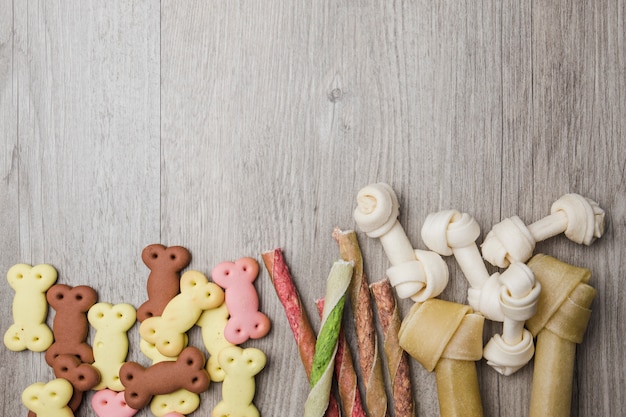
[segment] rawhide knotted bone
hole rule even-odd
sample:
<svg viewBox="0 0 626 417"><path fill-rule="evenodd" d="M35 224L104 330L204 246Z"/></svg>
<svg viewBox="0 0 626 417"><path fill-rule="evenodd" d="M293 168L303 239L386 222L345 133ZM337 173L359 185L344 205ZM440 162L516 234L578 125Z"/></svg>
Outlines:
<svg viewBox="0 0 626 417"><path fill-rule="evenodd" d="M225 373L225 377L222 384L222 399L215 407L212 412L212 417L227 417L231 416L248 417L259 417L259 411L253 403L256 388L255 377L264 367L266 363L266 356L261 350L254 348L249 348L243 349L237 346L232 346L223 349L218 356L219 363Z"/></svg>
<svg viewBox="0 0 626 417"><path fill-rule="evenodd" d="M532 382L530 409L529 415L533 417L546 416L563 417L570 416L576 345L582 343L591 313L590 307L597 291L588 284L591 277L591 270L577 267L545 255L537 254L529 261L528 265L543 288L540 296L536 314L526 322L527 327L537 339Z"/></svg>
<svg viewBox="0 0 626 417"><path fill-rule="evenodd" d="M469 417L481 417L483 413L475 362L482 358L482 339L484 315L473 313L471 307L438 299L430 299L422 303L414 304L402 323L398 335L400 346L429 372L435 370L440 411L442 417L464 416Z"/></svg>
<svg viewBox="0 0 626 417"><path fill-rule="evenodd" d="M72 396L72 385L66 380L62 378L58 378L45 383L40 382L29 385L22 393L22 402L33 414L45 417L74 417L74 413L67 404Z"/></svg>
<svg viewBox="0 0 626 417"><path fill-rule="evenodd" d="M532 336L524 327L524 322L535 313L541 286L535 280L533 274L523 263L515 262L502 274L497 272L489 276L486 267L475 242L480 234L480 227L474 218L466 213L461 213L455 210L445 210L427 215L421 233L423 241L430 249L444 256L454 256L470 285L468 292L468 302L475 311L483 313L487 319L504 322L503 335L495 335L486 346L484 353L489 365L504 375L510 375L528 363L534 353L534 345Z"/></svg>
<svg viewBox="0 0 626 417"><path fill-rule="evenodd" d="M184 349L175 361L163 361L146 368L135 362L127 362L120 368L120 377L125 389L125 399L128 405L136 409L140 409L147 405L154 395L168 394L183 388L197 394L204 392L209 388L210 380L205 368L205 358L201 351L191 346Z"/></svg>
<svg viewBox="0 0 626 417"><path fill-rule="evenodd" d="M15 291L12 307L13 318L14 322L4 334L4 343L7 348L13 351L20 351L27 349L36 352L45 351L53 342L53 333L45 323L48 312L48 304L44 293L57 281L57 270L50 265L42 264L33 266L25 264L16 264L10 268L7 274L7 280L9 284Z"/></svg>
<svg viewBox="0 0 626 417"><path fill-rule="evenodd" d="M89 309L87 317L89 322L96 330L93 344L94 366L99 370L101 377L100 383L94 387L95 391L106 388L116 391L122 391L124 387L119 379L119 370L127 357L129 345L127 331L132 327L136 320L136 310L131 304L120 304L114 305L102 302L96 304Z"/></svg>
<svg viewBox="0 0 626 417"><path fill-rule="evenodd" d="M224 330L228 321L229 313L227 306L224 302L218 307L204 311L196 323L201 328L202 338L205 346L209 354L206 367L212 381L217 382L221 382L225 375L223 370L219 364L218 357L219 352L226 347L233 346L224 336Z"/></svg>
<svg viewBox="0 0 626 417"><path fill-rule="evenodd" d="M151 271L147 280L147 286L148 300L141 305L137 311L137 318L141 323L147 318L161 315L168 302L178 294L179 288L180 272L191 263L191 254L186 248L179 246L166 247L160 244L151 244L144 248L142 252L142 259L145 264Z"/></svg>
<svg viewBox="0 0 626 417"><path fill-rule="evenodd" d="M181 292L170 301L163 311L162 315L149 318L142 322L139 329L141 337L150 343L154 343L161 354L172 357L176 356L184 349L186 338L185 333L194 326L203 311L220 305L224 300L224 292L217 284L208 281L205 275L197 271L186 271L180 281Z"/></svg>
<svg viewBox="0 0 626 417"><path fill-rule="evenodd" d="M93 394L91 402L92 408L98 417L132 417L139 411L130 407L126 402L124 396L124 392L118 392L108 389L103 389Z"/></svg>
<svg viewBox="0 0 626 417"><path fill-rule="evenodd" d="M97 301L97 294L94 289L88 286L79 286L73 287L63 284L55 284L48 291L46 297L49 304L56 312L53 322L54 343L50 346L45 355L46 362L51 366L58 355L65 354L72 354L78 356L81 361L87 363L93 363L94 359L92 347L86 343L89 327L87 316L87 312Z"/></svg>
<svg viewBox="0 0 626 417"><path fill-rule="evenodd" d="M605 211L594 201L577 194L571 193L563 196L552 204L550 215L532 224L526 226L520 218L516 216L506 219L495 225L487 235L482 245L482 254L485 260L493 265L504 268L512 262L525 262L529 260L533 253L536 243L565 232L566 237L575 243L589 245L603 235Z"/></svg>
<svg viewBox="0 0 626 417"><path fill-rule="evenodd" d="M150 404L150 411L157 417L162 417L172 413L178 413L186 415L193 413L200 405L200 395L181 388L169 394L160 394L153 397Z"/></svg>
<svg viewBox="0 0 626 417"><path fill-rule="evenodd" d="M226 339L233 344L241 344L250 338L257 339L266 335L270 329L270 320L265 314L258 310L259 306L258 294L253 284L258 275L259 269L258 262L252 258L246 257L233 262L222 262L215 267L212 272L212 279L225 290L225 300L230 316L224 332Z"/></svg>
<svg viewBox="0 0 626 417"><path fill-rule="evenodd" d="M414 250L404 230L397 219L399 212L399 204L396 194L388 184L382 183L368 185L360 190L357 196L357 207L354 212L354 218L360 229L370 237L379 239L392 266L387 271L387 275L399 298L410 298L414 301L421 302L438 295L444 290L447 284L449 272L447 266L439 254L431 251Z"/></svg>

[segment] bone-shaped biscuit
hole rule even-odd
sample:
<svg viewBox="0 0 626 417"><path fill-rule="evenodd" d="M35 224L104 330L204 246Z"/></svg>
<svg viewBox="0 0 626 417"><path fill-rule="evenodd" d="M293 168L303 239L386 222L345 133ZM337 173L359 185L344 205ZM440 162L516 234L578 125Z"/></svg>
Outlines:
<svg viewBox="0 0 626 417"><path fill-rule="evenodd" d="M98 390L106 388L116 391L122 391L124 388L119 379L119 369L125 361L128 353L128 340L127 331L132 327L136 320L136 310L131 304L120 304L114 305L102 302L96 304L90 308L87 316L89 322L96 330L93 345L93 352L95 360L93 364L99 371L101 375L101 382L93 389Z"/></svg>
<svg viewBox="0 0 626 417"><path fill-rule="evenodd" d="M132 417L139 411L130 407L125 401L123 392L118 392L108 389L102 389L94 394L91 401L92 408L98 417Z"/></svg>
<svg viewBox="0 0 626 417"><path fill-rule="evenodd" d="M73 391L72 396L67 405L74 411L78 410L83 398L84 392L91 390L94 386L98 384L100 380L100 373L95 367L89 364L81 362L79 358L74 355L68 354L60 354L54 361L52 366L54 371L55 377L65 379L72 385Z"/></svg>
<svg viewBox="0 0 626 417"><path fill-rule="evenodd" d="M199 395L184 389L180 389L170 394L155 395L152 400L150 406L150 411L157 417L162 417L174 413L181 413L178 415L187 415L192 413L200 406L200 399Z"/></svg>
<svg viewBox="0 0 626 417"><path fill-rule="evenodd" d="M15 291L12 309L14 324L9 327L4 336L4 343L7 348L13 351L21 351L25 349L38 352L46 350L53 343L53 333L45 323L48 311L48 304L44 293L57 281L57 272L52 266L45 264L32 266L25 264L16 264L10 268L7 274L8 283Z"/></svg>
<svg viewBox="0 0 626 417"><path fill-rule="evenodd" d="M224 299L224 292L217 284L208 281L205 275L197 271L187 271L181 278L180 284L181 292L168 303L160 317L152 317L143 321L140 327L140 336L148 342L154 343L161 354L172 357L178 355L184 347L185 334L197 321L203 311L220 305Z"/></svg>
<svg viewBox="0 0 626 417"><path fill-rule="evenodd" d="M32 384L25 389L22 394L22 402L31 411L41 416L50 417L74 417L74 414L67 404L72 396L72 385L66 380L62 378L58 378L46 383L39 382Z"/></svg>
<svg viewBox="0 0 626 417"><path fill-rule="evenodd" d="M225 290L225 301L231 316L224 331L226 339L233 344L240 344L251 338L256 339L264 336L270 331L270 320L266 315L258 310L259 304L257 292L253 284L258 275L259 267L257 261L252 258L242 258L234 262L222 262L215 267L212 272L212 279Z"/></svg>
<svg viewBox="0 0 626 417"><path fill-rule="evenodd" d="M225 374L218 361L218 355L221 350L227 347L235 346L224 337L224 330L229 318L229 312L226 304L224 303L218 307L213 309L205 310L200 317L197 324L202 330L202 338L205 346L210 355L206 367L212 381L217 382L223 381Z"/></svg>
<svg viewBox="0 0 626 417"><path fill-rule="evenodd" d="M149 403L154 395L167 394L174 392L182 388L197 394L204 392L208 389L210 382L208 374L205 368L205 358L202 352L194 347L187 347L180 354L176 361L166 361L158 363L146 368L135 362L127 362L120 368L120 377L125 389L125 400L132 408L141 409Z"/></svg>

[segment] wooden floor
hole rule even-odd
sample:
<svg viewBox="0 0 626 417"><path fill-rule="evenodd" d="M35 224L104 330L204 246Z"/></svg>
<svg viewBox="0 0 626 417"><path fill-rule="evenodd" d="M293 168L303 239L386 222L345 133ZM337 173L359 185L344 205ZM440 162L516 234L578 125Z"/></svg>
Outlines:
<svg viewBox="0 0 626 417"><path fill-rule="evenodd" d="M452 208L472 214L483 228L479 244L493 224L513 214L530 223L548 214L553 200L572 191L596 200L606 211L606 234L590 247L577 245L560 236L539 245L536 250L592 270L597 295L585 341L577 348L572 417L619 416L626 407L626 235L626 1L490 1L480 2L369 0L349 1L152 1L0 1L0 266L3 275L14 263L54 264L62 284L94 286L101 301L139 305L146 299L145 281L149 272L139 255L151 243L186 246L194 256L190 267L208 274L217 263L250 255L259 260L261 252L281 246L313 325L319 327L314 301L323 296L330 265L340 255L331 234L334 227L356 228L352 215L358 190L371 182L391 183L401 202L400 220L415 248L424 248L419 231L427 213ZM245 344L265 350L269 362L257 379L255 403L263 416L301 416L309 387L287 319L264 268L255 284L274 328L267 337ZM510 377L500 376L482 361L477 364L485 416L527 416L533 363ZM40 353L12 352L2 346L0 353L0 409L3 416L27 415L20 401L21 391L32 382L51 380L52 374ZM439 415L434 376L410 360L417 416ZM370 283L384 278L389 265L380 243L358 232ZM453 258L446 258L451 280L441 298L465 303L468 284ZM12 323L11 308L14 292L6 282L0 289L2 333ZM204 393L197 416L207 416L221 396L219 382ZM131 329L131 359L148 364L139 350L137 325ZM346 315L346 333L355 348L353 321ZM485 340L502 328L500 323L485 326ZM202 347L199 331L192 330L191 343ZM413 302L399 302L404 315ZM88 405L78 415L95 416Z"/></svg>

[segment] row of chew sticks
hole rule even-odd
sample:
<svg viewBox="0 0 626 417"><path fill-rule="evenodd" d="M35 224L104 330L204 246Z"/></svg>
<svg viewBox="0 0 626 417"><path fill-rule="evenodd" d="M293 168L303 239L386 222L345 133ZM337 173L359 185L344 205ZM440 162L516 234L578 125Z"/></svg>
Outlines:
<svg viewBox="0 0 626 417"><path fill-rule="evenodd" d="M398 220L399 206L397 197L389 185L380 183L366 186L358 193L355 217L358 226L370 237L380 240L392 266L387 271L388 279L369 286L376 302L383 331L393 393L395 416L401 417L414 415L405 350L429 371L435 371L438 389L440 412L443 417L483 415L475 362L485 356L488 364L503 375L510 375L522 367L535 355L535 362L529 416L570 416L575 345L581 343L591 312L589 308L596 291L588 284L591 274L588 269L572 266L546 255L533 255L535 243L562 233L576 243L590 245L604 231L604 211L593 201L576 194L567 194L553 204L550 215L528 226L515 216L495 225L482 244L482 255L475 243L481 231L476 221L468 214L450 210L428 215L422 230L422 237L430 251L414 250ZM338 242L342 258L355 266L349 291L354 316L368 416L387 416L387 405L367 282L363 274L363 264L355 233L336 230L333 235ZM315 372L315 349L329 349L319 340L324 338L325 316L317 344L280 251L276 250L262 255L294 332L308 376ZM339 341L336 368L344 414L348 416L365 415L349 355ZM436 299L448 283L448 269L441 256L454 255L470 285L467 305ZM504 323L502 335L495 335L483 348L482 339L484 318ZM415 303L402 323L389 284L394 285L398 298L411 298ZM341 292L341 285L332 282L342 275L335 273L336 263L329 277L330 294ZM325 411L327 416L339 415L338 407L331 396ZM311 379L312 390L305 406L306 416L311 398L319 396L314 375ZM506 271L489 275L482 258Z"/></svg>

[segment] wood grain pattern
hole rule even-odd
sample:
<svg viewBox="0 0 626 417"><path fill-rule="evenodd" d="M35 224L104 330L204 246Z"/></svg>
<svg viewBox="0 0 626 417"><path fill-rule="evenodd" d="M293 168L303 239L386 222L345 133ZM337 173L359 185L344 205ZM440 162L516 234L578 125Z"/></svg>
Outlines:
<svg viewBox="0 0 626 417"><path fill-rule="evenodd" d="M566 192L577 192L597 200L607 211L607 234L591 247L581 247L560 236L538 245L537 250L593 271L592 284L598 291L585 341L577 351L572 416L619 415L625 407L626 292L621 284L626 273L626 86L625 1L567 2L483 2L371 0L234 2L230 1L67 1L63 2L0 0L0 268L3 274L16 262L54 264L63 283L93 285L103 301L142 304L148 271L140 260L141 249L151 243L186 246L194 256L190 267L208 273L219 262L282 247L309 317L317 317L314 300L324 295L327 272L339 255L331 234L334 227L355 228L352 216L357 191L369 182L384 181L392 184L401 202L400 220L416 248L425 248L419 237L423 220L429 212L452 208L472 214L486 233L498 220L516 214L529 223L547 214L553 201ZM263 416L301 415L309 388L288 323L265 270L256 282L262 308L274 325L268 337L248 343L267 352L269 365L257 378L256 404ZM500 377L482 361L477 368L486 416L526 416L532 370L530 365L511 377ZM26 414L18 399L22 389L34 381L52 378L40 354L10 352L3 347L0 351L1 414ZM434 377L410 361L417 416L439 415ZM387 263L379 243L359 233L368 280L383 279ZM447 259L452 278L441 298L465 303L467 283L453 259ZM12 291L5 282L0 291L2 331L11 324ZM202 396L203 407L193 415L206 415L219 400L217 384ZM131 331L132 359L141 361L137 327ZM484 338L500 330L501 324L489 323ZM356 348L354 329L346 327L346 336ZM193 332L191 342L202 347L199 332ZM406 314L411 303L403 300L398 307ZM85 406L80 416L95 415Z"/></svg>

